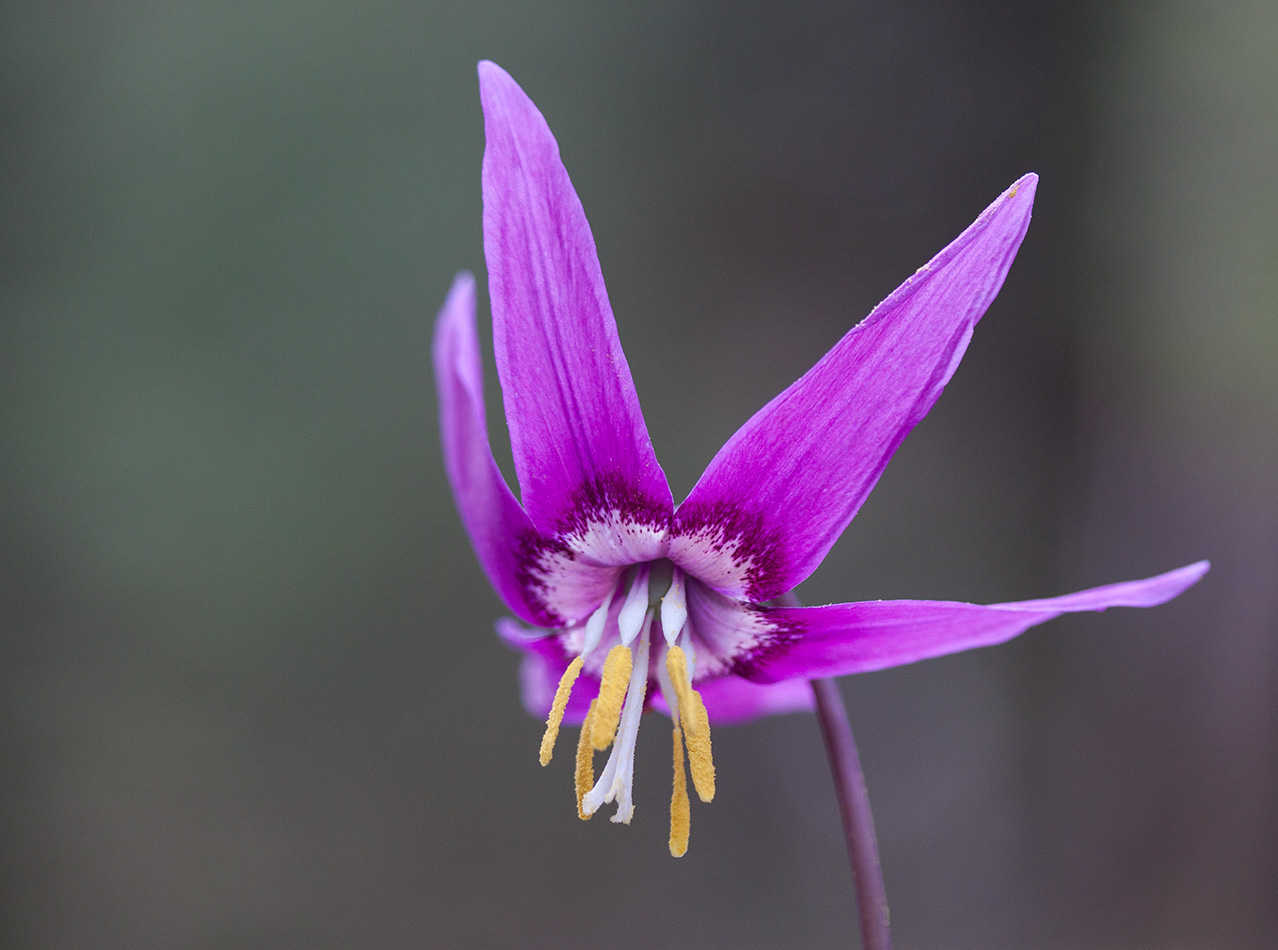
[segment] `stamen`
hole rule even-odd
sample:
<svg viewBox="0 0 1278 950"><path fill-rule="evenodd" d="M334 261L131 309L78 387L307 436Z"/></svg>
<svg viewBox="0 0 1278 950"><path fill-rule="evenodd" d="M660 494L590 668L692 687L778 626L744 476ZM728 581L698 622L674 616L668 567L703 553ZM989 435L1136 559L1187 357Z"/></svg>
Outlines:
<svg viewBox="0 0 1278 950"><path fill-rule="evenodd" d="M595 704L592 720L592 745L594 750L603 751L613 742L622 710L627 684L632 672L632 657L630 648L617 644L609 653L603 668L600 690Z"/></svg>
<svg viewBox="0 0 1278 950"><path fill-rule="evenodd" d="M697 730L698 723L695 712L696 692L692 689L688 676L684 651L678 645L667 649L666 666L678 700L679 713L684 722L684 727L690 735Z"/></svg>
<svg viewBox="0 0 1278 950"><path fill-rule="evenodd" d="M674 772L669 844L671 856L682 857L688 849L690 833L690 802L687 790L687 782L684 768L683 743L680 726L676 720L673 729L673 760Z"/></svg>
<svg viewBox="0 0 1278 950"><path fill-rule="evenodd" d="M628 646L635 638L643 625L648 609L648 587L649 571L648 564L640 566L618 616L618 626L622 644Z"/></svg>
<svg viewBox="0 0 1278 950"><path fill-rule="evenodd" d="M712 758L708 713L700 695L693 691L696 702L695 720L697 727L695 731L690 728L685 732L689 759L689 763L694 785L702 802L711 802L715 793L715 773Z"/></svg>
<svg viewBox="0 0 1278 950"><path fill-rule="evenodd" d="M613 749L602 775L583 799L582 810L591 814L606 802L617 800L618 810L611 820L628 824L634 812L631 791L636 738L642 714L647 688L651 616L643 625L632 667L631 677Z"/></svg>
<svg viewBox="0 0 1278 950"><path fill-rule="evenodd" d="M587 812L583 806L583 799L594 783L593 762L593 752L590 737L597 704L597 700L591 702L586 718L582 724L577 750L575 774L575 787L578 815L581 820L589 820L594 811Z"/></svg>
<svg viewBox="0 0 1278 950"><path fill-rule="evenodd" d="M663 633L669 647L673 647L686 622L688 615L683 572L675 567L669 589L661 601L661 618Z"/></svg>
<svg viewBox="0 0 1278 950"><path fill-rule="evenodd" d="M702 802L710 802L715 795L714 772L712 757L708 713L699 693L691 687L687 672L685 654L679 646L667 649L666 664L672 685L678 697L679 714L683 725L693 783Z"/></svg>
<svg viewBox="0 0 1278 950"><path fill-rule="evenodd" d="M557 688L547 722L547 726L541 744L539 756L541 765L545 766L551 761L555 744L572 687L582 667L583 658L579 655L569 665L562 676Z"/></svg>

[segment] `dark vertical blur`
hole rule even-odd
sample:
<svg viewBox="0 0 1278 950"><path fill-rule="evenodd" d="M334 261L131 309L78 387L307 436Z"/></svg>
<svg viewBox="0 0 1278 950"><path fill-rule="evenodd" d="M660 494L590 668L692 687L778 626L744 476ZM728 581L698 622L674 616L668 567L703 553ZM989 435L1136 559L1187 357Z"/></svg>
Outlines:
<svg viewBox="0 0 1278 950"><path fill-rule="evenodd" d="M718 801L694 808L690 855L667 857L668 732L641 732L634 826L576 820L567 764L535 765L539 726L519 709L513 657L490 632L501 609L468 551L439 462L428 352L433 315L457 269L483 271L479 183L482 129L473 65L484 56L506 66L545 112L587 209L650 430L679 496L726 437L1026 170L1043 176L1033 225L1016 266L943 400L902 449L857 521L801 594L808 602L914 596L989 601L1037 597L1213 558L1207 581L1166 608L1064 618L1004 647L848 680L845 689L869 774L899 947L1269 947L1278 863L1278 489L1278 191L1278 13L1264 2L1017 5L1011 2L769 3L14 3L0 12L0 945L50 948L847 946L854 926L848 876L816 724L800 715L717 732ZM507 458L494 379L488 380L499 457Z"/></svg>

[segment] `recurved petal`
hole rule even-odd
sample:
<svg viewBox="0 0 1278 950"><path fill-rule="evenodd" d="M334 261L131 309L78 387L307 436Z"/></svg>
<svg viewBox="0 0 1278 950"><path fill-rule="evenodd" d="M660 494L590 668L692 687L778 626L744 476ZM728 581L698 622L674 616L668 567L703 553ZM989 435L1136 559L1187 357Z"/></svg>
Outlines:
<svg viewBox="0 0 1278 950"><path fill-rule="evenodd" d="M871 671L1010 640L1030 627L1067 612L1097 611L1116 606L1147 607L1167 602L1198 581L1210 567L1205 560L1151 578L1108 585L1054 598L983 606L959 602L933 601L880 601L812 607L762 609L777 635L775 644L741 666L743 675L764 683L794 678L810 679Z"/></svg>
<svg viewBox="0 0 1278 950"><path fill-rule="evenodd" d="M531 623L548 623L552 621L526 591L520 579L520 540L535 537L533 526L508 487L492 455L487 431L482 384L482 370L475 327L475 284L470 273L459 273L436 321L433 356L440 409L440 427L445 466L461 519L490 582L513 612Z"/></svg>
<svg viewBox="0 0 1278 950"><path fill-rule="evenodd" d="M726 594L759 602L790 590L812 572L859 509L898 445L934 404L965 350L975 325L999 290L1028 226L1037 177L1031 174L1019 180L953 241L855 326L807 373L753 416L722 448L678 511L671 558L702 561L711 547L730 549L739 569L720 568L700 575Z"/></svg>
<svg viewBox="0 0 1278 950"><path fill-rule="evenodd" d="M814 707L814 698L809 681L796 679L767 684L750 682L732 674L696 683L696 688L702 697L713 725L735 724L774 714L811 711ZM652 699L653 707L663 713L670 714L659 689Z"/></svg>
<svg viewBox="0 0 1278 950"><path fill-rule="evenodd" d="M580 520L582 506L594 509L590 515L622 506L665 521L672 507L671 493L653 450L607 296L590 227L559 155L558 146L539 110L506 72L489 61L478 65L487 139L483 163L484 240L493 316L495 354L523 503L534 524L547 535L567 530L566 520Z"/></svg>

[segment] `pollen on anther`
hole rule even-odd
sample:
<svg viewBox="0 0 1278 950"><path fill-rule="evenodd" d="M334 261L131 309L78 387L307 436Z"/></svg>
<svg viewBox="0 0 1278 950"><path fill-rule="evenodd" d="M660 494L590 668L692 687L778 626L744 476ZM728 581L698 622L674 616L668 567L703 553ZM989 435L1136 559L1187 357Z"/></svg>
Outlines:
<svg viewBox="0 0 1278 950"><path fill-rule="evenodd" d="M601 685L592 719L591 739L594 750L603 751L613 742L619 722L628 682L631 677L633 661L630 648L623 645L613 646L606 659L601 677Z"/></svg>
<svg viewBox="0 0 1278 950"><path fill-rule="evenodd" d="M696 703L696 695L691 686L688 675L685 654L681 647L675 646L667 649L666 660L667 671L678 698L679 714L682 719L685 732L690 734L697 731L698 725L695 713Z"/></svg>
<svg viewBox="0 0 1278 950"><path fill-rule="evenodd" d="M715 773L712 758L709 722L707 710L699 694L694 692L696 730L685 729L690 769L695 787L699 797L703 802L711 802L715 793Z"/></svg>
<svg viewBox="0 0 1278 950"><path fill-rule="evenodd" d="M572 687L583 665L583 658L579 655L571 662L561 678L554 697L539 752L540 765L545 766L551 761L555 744Z"/></svg>
<svg viewBox="0 0 1278 950"><path fill-rule="evenodd" d="M577 749L575 773L575 789L578 815L581 820L589 820L593 812L589 813L584 810L583 799L594 785L593 750L590 738L598 701L593 700L581 728Z"/></svg>
<svg viewBox="0 0 1278 950"><path fill-rule="evenodd" d="M671 855L675 857L682 857L688 849L690 833L690 803L684 766L683 743L680 726L676 722L673 729L673 760L674 772L669 844Z"/></svg>

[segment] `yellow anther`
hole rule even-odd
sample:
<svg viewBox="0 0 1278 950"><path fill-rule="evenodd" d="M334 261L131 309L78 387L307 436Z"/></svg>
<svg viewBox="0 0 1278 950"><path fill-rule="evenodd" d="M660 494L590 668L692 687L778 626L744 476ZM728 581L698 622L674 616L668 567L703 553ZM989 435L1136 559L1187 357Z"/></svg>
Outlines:
<svg viewBox="0 0 1278 950"><path fill-rule="evenodd" d="M551 761L555 744L572 687L582 667L583 658L579 655L571 662L561 678L556 691L548 718L546 730L541 743L539 757L541 766L545 766Z"/></svg>
<svg viewBox="0 0 1278 950"><path fill-rule="evenodd" d="M575 787L578 815L581 820L588 820L592 815L585 812L583 806L584 797L594 785L593 750L590 737L598 703L595 699L591 704L586 717L582 724L577 750L575 776Z"/></svg>
<svg viewBox="0 0 1278 950"><path fill-rule="evenodd" d="M685 733L691 774L699 797L704 802L711 802L715 793L715 773L712 758L709 723L707 710L699 694L691 690L695 701L694 720L697 726L696 730L686 729Z"/></svg>
<svg viewBox="0 0 1278 950"><path fill-rule="evenodd" d="M613 741L619 722L628 682L631 676L633 660L630 648L623 645L613 646L606 659L601 678L601 685L592 719L591 739L594 750L601 751L607 748Z"/></svg>
<svg viewBox="0 0 1278 950"><path fill-rule="evenodd" d="M696 694L691 686L688 675L685 654L681 647L675 646L668 649L666 656L666 667L678 698L679 714L682 719L685 732L690 735L697 731L698 725L695 712L696 706Z"/></svg>
<svg viewBox="0 0 1278 950"><path fill-rule="evenodd" d="M673 758L674 772L669 844L671 854L675 857L682 857L687 851L690 833L690 804L684 767L683 742L680 727L676 721L673 730Z"/></svg>

